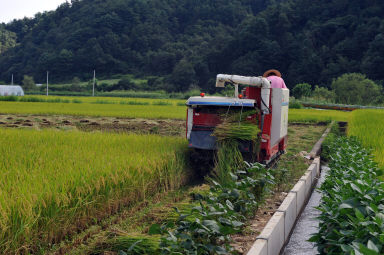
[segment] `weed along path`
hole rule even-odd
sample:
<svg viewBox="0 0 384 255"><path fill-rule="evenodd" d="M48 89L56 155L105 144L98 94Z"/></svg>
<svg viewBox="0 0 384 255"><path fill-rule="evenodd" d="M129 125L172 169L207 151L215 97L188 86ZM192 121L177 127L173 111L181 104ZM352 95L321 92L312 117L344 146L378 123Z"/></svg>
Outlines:
<svg viewBox="0 0 384 255"><path fill-rule="evenodd" d="M320 211L315 208L319 206L322 195L317 189L321 186L325 179L325 177L329 168L325 166L321 166L321 175L317 183L316 187L311 196L306 207L304 209L300 217L297 221L296 225L292 232L290 239L283 252L281 253L284 255L292 255L305 254L307 255L318 254L317 249L313 242L309 242L308 239L314 234L318 232L319 221L315 218L320 215Z"/></svg>

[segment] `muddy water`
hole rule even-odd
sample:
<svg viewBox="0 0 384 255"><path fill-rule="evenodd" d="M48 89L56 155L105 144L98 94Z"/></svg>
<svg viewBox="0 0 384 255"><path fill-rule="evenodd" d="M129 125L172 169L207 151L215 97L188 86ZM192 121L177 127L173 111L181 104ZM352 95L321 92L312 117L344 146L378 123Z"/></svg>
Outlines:
<svg viewBox="0 0 384 255"><path fill-rule="evenodd" d="M285 255L311 255L318 254L317 249L314 243L306 241L312 236L312 234L317 232L318 226L318 221L316 218L321 212L314 208L319 205L322 196L320 192L316 189L315 189L306 207L302 213L292 233L291 237L282 254ZM324 180L327 172L329 168L325 166L322 166L322 172L317 184L316 188L320 187Z"/></svg>

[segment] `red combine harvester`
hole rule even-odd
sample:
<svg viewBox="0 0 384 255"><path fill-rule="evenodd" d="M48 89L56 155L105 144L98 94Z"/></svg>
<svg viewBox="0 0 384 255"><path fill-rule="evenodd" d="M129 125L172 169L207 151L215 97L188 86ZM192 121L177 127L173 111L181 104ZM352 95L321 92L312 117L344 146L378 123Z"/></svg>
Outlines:
<svg viewBox="0 0 384 255"><path fill-rule="evenodd" d="M247 77L243 76L219 74L216 81L216 87L224 87L226 83L232 83L235 87L234 97L205 97L204 92L200 96L190 97L187 102L187 122L186 135L189 142L189 147L194 149L194 151L200 155L211 155L217 148L216 138L212 134L214 129L222 120L223 113L228 113L231 111L246 112L248 110L256 110L257 114L247 116L247 120L258 119L254 123L258 123L261 133L261 137L260 149L255 152L253 142L251 141L240 141L239 147L247 159L251 158L258 162L268 165L272 161L286 151L287 140L288 114L289 100L289 90L285 88L271 88L271 83L266 77ZM238 94L239 84L248 86L243 90L242 94Z"/></svg>

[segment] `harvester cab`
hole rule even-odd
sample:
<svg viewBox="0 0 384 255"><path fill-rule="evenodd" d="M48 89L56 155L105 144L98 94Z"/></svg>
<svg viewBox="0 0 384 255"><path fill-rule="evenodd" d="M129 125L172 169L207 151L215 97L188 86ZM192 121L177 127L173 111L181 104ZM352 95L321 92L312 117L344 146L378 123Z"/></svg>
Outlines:
<svg viewBox="0 0 384 255"><path fill-rule="evenodd" d="M239 140L239 148L247 157L264 164L268 164L278 156L285 152L287 141L289 90L285 88L271 88L271 83L266 77L249 77L234 75L218 74L216 81L216 87L224 87L226 83L233 84L235 88L234 97L207 97L203 93L199 96L190 97L187 102L187 111L186 134L190 147L204 154L209 154L208 151L215 151L217 148L217 139L213 134L216 126L223 122L223 120L231 112L237 112L244 113L253 111L254 114L246 116L246 121L258 125L260 132L258 135L260 139L256 149L253 141ZM246 87L240 95L238 91L240 85L245 85Z"/></svg>

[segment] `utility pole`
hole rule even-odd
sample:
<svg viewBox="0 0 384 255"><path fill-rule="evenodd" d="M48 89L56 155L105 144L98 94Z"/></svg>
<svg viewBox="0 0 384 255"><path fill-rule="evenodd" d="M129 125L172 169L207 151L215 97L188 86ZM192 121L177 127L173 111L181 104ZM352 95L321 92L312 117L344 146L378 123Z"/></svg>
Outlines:
<svg viewBox="0 0 384 255"><path fill-rule="evenodd" d="M95 74L96 76L95 71L94 69L93 83L93 93L92 95L94 98L95 94Z"/></svg>
<svg viewBox="0 0 384 255"><path fill-rule="evenodd" d="M47 71L47 83L46 94L48 97L49 93L48 91L49 87L48 89L49 84L48 86L49 82L49 71Z"/></svg>
<svg viewBox="0 0 384 255"><path fill-rule="evenodd" d="M14 77L12 73L11 84L12 86L14 82Z"/></svg>

